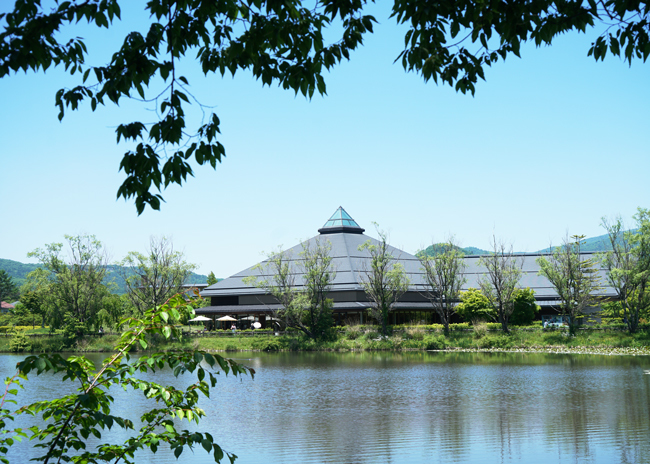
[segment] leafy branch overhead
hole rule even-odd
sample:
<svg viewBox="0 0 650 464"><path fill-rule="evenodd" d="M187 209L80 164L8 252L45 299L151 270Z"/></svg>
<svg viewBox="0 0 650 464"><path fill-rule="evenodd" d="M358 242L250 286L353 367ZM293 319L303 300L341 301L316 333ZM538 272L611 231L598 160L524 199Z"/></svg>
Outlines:
<svg viewBox="0 0 650 464"><path fill-rule="evenodd" d="M60 120L68 109L76 110L82 102L88 102L93 110L110 102L116 104L125 98L140 98L146 103L155 102L158 120L149 126L137 120L120 124L116 130L117 140L133 141L137 146L125 153L120 165L127 177L118 190L118 197L134 198L139 214L147 205L159 210L162 195L152 192L153 186L159 191L172 183L181 184L193 173L192 161L199 165L209 164L214 168L226 153L218 138L220 121L215 113L210 114L197 127L190 129L186 126L186 108L192 101L187 78L178 74L181 58L198 59L205 74L234 74L240 69L250 71L265 84L275 83L311 98L315 92L327 93L322 72L345 58L360 44L365 33L371 31L374 18L360 14L363 3L324 2L312 9L305 8L299 1L279 2L187 1L150 0L145 8L151 13L151 23L146 33L130 32L106 66L86 66L88 50L82 38L77 37L65 43L59 43L59 33L81 21L108 29L120 16L121 10L117 0L62 1L49 12L36 1L17 1L13 11L0 17L7 24L0 36L0 78L19 70L45 70L51 66L63 66L72 74L81 74L82 83L72 88L58 90L56 97ZM340 40L325 45L324 31L338 16L343 27ZM153 97L147 92L157 79L163 81L166 86L163 92Z"/></svg>
<svg viewBox="0 0 650 464"><path fill-rule="evenodd" d="M127 175L116 196L134 200L139 214L148 206L158 210L163 199L160 192L172 183L182 185L193 172L193 166L209 164L214 169L226 154L219 139L220 121L217 114L208 110L189 91L190 82L181 73L181 60L198 60L205 75L235 75L238 70L248 70L264 85L275 84L310 98L316 93L327 94L323 75L361 45L365 34L373 32L374 16L365 13L367 0L327 0L306 4L299 0L273 2L266 0L149 0L145 7L151 18L147 28L128 33L105 66L88 66L89 49L81 36L64 41L60 37L74 34L74 28L80 21L108 30L122 16L119 0L78 0L55 2L53 8L42 7L40 0L17 0L12 11L0 15L0 78L21 70L44 71L52 66L61 66L81 79L75 86L59 90L55 96L60 118L86 102L94 112L99 105L118 104L124 99L135 99L156 108L156 122L126 121L116 128L117 141L131 141L134 147L125 152L119 167ZM507 2L395 0L391 17L409 26L404 39L404 49L398 58L406 70L419 72L424 79L449 84L464 93L474 93L478 78L485 79L485 68L511 54L520 55L521 43L550 44L556 36L572 30L584 32L592 26L603 30L587 53L603 60L608 51L631 63L635 57L645 61L650 53L648 4L616 0ZM195 127L188 127L186 112L191 104L200 107L203 117Z"/></svg>

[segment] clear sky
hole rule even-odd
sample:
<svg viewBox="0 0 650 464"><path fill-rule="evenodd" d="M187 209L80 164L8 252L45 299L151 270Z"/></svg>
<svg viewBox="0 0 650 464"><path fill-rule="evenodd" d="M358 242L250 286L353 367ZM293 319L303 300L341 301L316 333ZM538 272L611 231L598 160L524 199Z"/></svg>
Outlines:
<svg viewBox="0 0 650 464"><path fill-rule="evenodd" d="M521 251L535 251L557 243L567 234L601 235L600 217L621 215L628 222L638 206L650 208L650 63L634 62L632 66L613 56L598 64L586 54L593 37L568 33L548 48L523 47L521 60L513 56L489 69L474 98L424 80L393 62L401 50L404 29L396 26L382 7L374 7L380 23L358 51L326 77L328 95L310 100L273 86L264 87L243 71L234 78L202 77L191 60L183 64L194 95L218 112L227 158L215 169L200 167L185 186L168 188L160 213L148 210L138 218L133 201L116 200L116 192L124 177L117 169L126 146L116 144L114 129L121 122L152 119L146 111L134 103L69 112L60 124L54 104L55 90L77 82L61 70L14 75L0 80L0 132L3 150L0 160L0 258L31 262L26 253L47 243L63 241L63 234L95 233L117 262L129 251L146 251L150 236L168 235L200 273L226 277L258 262L264 253L312 237L340 205L373 237L373 221L389 234L391 244L412 253L453 234L460 245L488 249L493 234ZM88 38L91 65L101 65L126 31L145 26L132 2L123 22L109 32L80 27L71 33Z"/></svg>

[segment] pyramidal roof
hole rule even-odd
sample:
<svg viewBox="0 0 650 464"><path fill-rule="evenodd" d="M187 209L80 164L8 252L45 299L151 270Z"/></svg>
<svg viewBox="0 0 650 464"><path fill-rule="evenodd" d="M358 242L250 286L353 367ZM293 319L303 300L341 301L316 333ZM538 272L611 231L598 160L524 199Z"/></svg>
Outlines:
<svg viewBox="0 0 650 464"><path fill-rule="evenodd" d="M318 229L319 234L346 233L351 233L362 234L365 230L359 226L355 220L340 206L339 207L322 228Z"/></svg>
<svg viewBox="0 0 650 464"><path fill-rule="evenodd" d="M341 206L332 216L319 231L319 234L301 243L283 251L295 276L297 286L303 285L303 271L301 267L302 255L303 250L307 248L313 249L320 244L327 243L330 248L330 256L332 260L332 268L335 273L331 291L363 291L361 280L370 265L371 253L367 250L359 247L369 240L373 244L379 244L377 240L363 234L364 229L359 226ZM268 260L253 266L216 283L202 291L201 295L205 297L236 295L258 295L266 293L265 289L257 287L245 282L246 277L253 276L262 280L272 278L272 268L267 266ZM404 267L413 287L423 284L420 261L412 255L389 245L387 251Z"/></svg>

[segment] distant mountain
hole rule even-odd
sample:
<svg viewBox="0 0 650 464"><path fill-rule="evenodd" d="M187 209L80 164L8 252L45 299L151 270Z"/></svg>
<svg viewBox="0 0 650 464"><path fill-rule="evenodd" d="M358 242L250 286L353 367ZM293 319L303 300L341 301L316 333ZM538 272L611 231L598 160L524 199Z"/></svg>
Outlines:
<svg viewBox="0 0 650 464"><path fill-rule="evenodd" d="M42 266L39 264L21 263L16 261L5 259L0 259L0 269L4 269L19 287L25 282L27 274Z"/></svg>
<svg viewBox="0 0 650 464"><path fill-rule="evenodd" d="M445 243L437 243L430 246L423 250L418 251L415 255L419 257L422 255L433 256L443 251ZM481 255L490 253L488 251L484 250L474 247L469 247L461 248L455 245L455 249L456 249L464 253L465 256Z"/></svg>
<svg viewBox="0 0 650 464"><path fill-rule="evenodd" d="M16 261L0 258L0 269L4 269L19 287L25 282L28 273L42 266L38 264L21 263ZM113 265L109 265L107 275L105 279L105 283L114 283L116 287L112 293L121 294L125 293L125 283L121 271L122 266ZM192 273L186 281L190 284L200 284L207 283L207 275Z"/></svg>
<svg viewBox="0 0 650 464"><path fill-rule="evenodd" d="M600 252L611 251L612 249L611 243L607 234L599 236L585 239L580 249L585 252ZM551 251L551 247L540 250L538 250L537 253L547 253ZM557 245L552 245L555 246L561 245L559 242ZM571 240L571 237L568 238Z"/></svg>
<svg viewBox="0 0 650 464"><path fill-rule="evenodd" d="M612 247L607 234L599 236L585 239L581 248L582 251L587 252L601 252L610 251ZM430 246L423 250L417 251L416 256L423 254L430 256L432 256L438 253L442 250L443 243L439 243ZM484 255L491 253L489 251L470 246L470 247L461 248L457 247L460 250L467 256ZM534 253L548 253L551 248L547 248L533 252ZM522 254L526 252L514 252L518 254ZM560 243L554 245L552 246L559 246Z"/></svg>

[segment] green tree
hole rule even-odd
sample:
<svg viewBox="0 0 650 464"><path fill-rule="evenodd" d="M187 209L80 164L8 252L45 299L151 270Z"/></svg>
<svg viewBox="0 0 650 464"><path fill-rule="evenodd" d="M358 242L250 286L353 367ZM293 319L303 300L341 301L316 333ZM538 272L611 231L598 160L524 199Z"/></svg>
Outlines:
<svg viewBox="0 0 650 464"><path fill-rule="evenodd" d="M108 259L105 251L100 241L93 235L85 235L73 236L65 235L67 255L62 255L64 247L62 243L56 243L46 244L44 249L38 248L27 255L31 257L35 257L41 262L49 280L47 299L48 313L48 322L52 328L58 328L65 324L74 325L79 328L78 332L84 330L99 329L97 316L102 307L103 299L111 293L104 283Z"/></svg>
<svg viewBox="0 0 650 464"><path fill-rule="evenodd" d="M207 282L208 286L212 285L218 282L218 280L215 276L213 272L211 271L208 276L207 278Z"/></svg>
<svg viewBox="0 0 650 464"><path fill-rule="evenodd" d="M21 303L27 308L30 313L40 316L41 322L43 328L51 315L49 312L53 310L52 302L54 293L49 290L52 283L50 279L50 272L42 266L27 274L25 282L21 288Z"/></svg>
<svg viewBox="0 0 650 464"><path fill-rule="evenodd" d="M189 90L189 81L180 71L185 59L197 59L206 75L249 71L264 85L275 84L310 97L315 93L327 93L323 75L362 44L365 34L373 32L374 17L364 14L367 1L327 0L313 4L295 0L283 2L258 1L237 3L211 0L151 0L145 4L151 22L125 34L122 44L105 65L87 65L88 50L84 41L74 30L80 20L100 28L111 28L121 13L119 0L74 0L43 7L40 1L16 1L11 12L0 15L4 28L0 33L0 78L22 70L44 71L51 66L62 66L77 78L76 84L57 92L55 100L61 120L68 109L75 110L86 102L94 112L99 105L118 104L125 98L137 99L154 109L159 118L153 123L132 121L117 125L117 139L132 141L135 148L125 153L119 166L126 176L117 197L134 198L139 214L148 206L159 210L162 197L159 192L171 183L182 184L193 171L194 164L216 166L226 154L218 138L221 122L216 114L200 104ZM603 30L587 52L599 61L609 52L631 62L635 57L645 61L650 53L648 9L645 3L620 0L506 2L394 0L391 14L399 23L408 25L402 53L398 57L406 70L419 72L424 78L454 86L457 91L474 93L478 79L484 79L484 69L512 54L519 56L521 44L531 41L540 46L569 31ZM198 119L196 127L187 127L193 118L185 118L192 102L208 115Z"/></svg>
<svg viewBox="0 0 650 464"><path fill-rule="evenodd" d="M495 308L497 319L505 333L509 332L508 325L509 319L514 310L514 297L517 286L522 274L522 260L514 254L512 246L508 247L502 242L497 242L496 237L493 237L492 252L488 255L480 258L479 263L486 268L486 272L479 280L481 290L490 302L491 306Z"/></svg>
<svg viewBox="0 0 650 464"><path fill-rule="evenodd" d="M128 327L115 347L115 352L98 368L84 356L72 356L66 359L57 354L45 354L29 357L17 364L18 374L4 382L9 386L14 386L29 375L61 374L62 380L76 383L79 387L76 393L23 406L13 413L5 409L0 409L0 459L6 462L6 451L16 438L29 436L44 453L37 460L45 462L106 463L135 463L135 454L141 450L150 450L153 454L162 446L168 446L177 459L185 448L204 448L217 463L226 457L233 463L236 456L223 450L209 433L183 429L183 421L199 423L205 412L198 405L201 396L208 398L217 381L215 374L219 370L236 376L246 374L254 375L254 370L217 355L201 351L170 351L130 358L128 354L137 345L147 350L147 337L154 333L166 339L180 339L182 335L175 325L183 313L193 315L193 311L182 296L177 295L165 304L146 312L142 318L127 318L123 324ZM122 416L113 414L114 398L110 393L111 386L131 390L136 394L142 394L153 408L139 417ZM155 379L155 373L162 369L171 369L176 378L190 373L196 380L185 388L164 385L138 378L137 373L150 374L149 378ZM8 430L7 423L17 414L29 414L42 419L28 430ZM123 443L107 441L102 435L114 427L124 430L130 435ZM90 434L97 438L97 444L93 447L87 442ZM16 389L8 388L2 396L15 395ZM130 408L119 408L128 413Z"/></svg>
<svg viewBox="0 0 650 464"><path fill-rule="evenodd" d="M460 293L460 302L456 309L457 313L466 321L471 322L479 321L496 320L497 318L495 310L488 299L479 289L469 288L468 290Z"/></svg>
<svg viewBox="0 0 650 464"><path fill-rule="evenodd" d="M145 7L150 16L150 22L125 35L123 43L105 66L90 66L85 63L88 53L84 39L73 32L79 20L98 27L110 28L121 13L119 0L74 0L59 3L51 9L41 6L41 1L17 1L11 13L0 15L6 26L0 34L0 78L21 70L44 70L52 66L62 66L73 75L79 75L79 85L57 91L56 100L60 120L67 109L76 110L82 103L89 103L93 112L99 105L118 104L124 99L140 99L160 117L152 124L135 121L121 123L116 130L117 140L132 141L135 148L125 153L119 166L127 177L118 190L118 197L134 198L138 214L148 205L159 210L162 196L153 189L160 191L171 183L182 184L193 171L192 164L216 166L225 155L225 149L218 139L220 119L190 93L188 80L180 71L185 58L198 60L205 74L234 75L239 70L248 70L266 86L274 83L311 98L315 92L326 94L326 87L323 75L360 45L365 34L372 31L374 17L361 14L365 2L329 2L304 5L298 0L283 2L258 1L241 3L209 0L150 0ZM198 124L193 129L187 126L194 118L185 118L192 102L199 106ZM61 41L61 36L69 36L74 39Z"/></svg>
<svg viewBox="0 0 650 464"><path fill-rule="evenodd" d="M601 287L595 258L583 256L581 252L581 246L584 236L573 235L571 242L567 236L562 246L553 248L552 252L548 257L542 256L537 259L540 269L539 274L547 278L557 293L560 301L560 307L562 314L569 316L569 329L571 334L575 334L579 320L583 316L584 310L597 304L600 300L596 293Z"/></svg>
<svg viewBox="0 0 650 464"><path fill-rule="evenodd" d="M454 86L457 91L474 93L478 79L485 79L484 69L512 54L519 57L521 44L531 41L538 46L551 44L555 38L570 31L585 32L589 29L602 31L587 52L597 60L604 59L608 51L617 56L622 56L630 63L636 58L645 61L650 53L649 28L650 11L644 2L629 3L623 0L593 1L563 1L543 0L532 2L480 2L475 0L449 1L407 0L394 0L393 15L401 23L408 24L409 28L405 37L405 48L400 57L405 70L420 72L425 80L431 79Z"/></svg>
<svg viewBox="0 0 650 464"><path fill-rule="evenodd" d="M524 289L516 289L514 295L514 307L512 315L510 317L509 322L515 325L530 325L541 308L536 303L536 301L533 290L529 288Z"/></svg>
<svg viewBox="0 0 650 464"><path fill-rule="evenodd" d="M381 231L377 230L380 239L376 244L369 240L359 246L359 251L368 251L369 259L360 280L370 304L369 309L370 316L380 323L382 336L388 336L388 317L394 306L403 294L408 290L409 280L403 267L390 252L386 234Z"/></svg>
<svg viewBox="0 0 650 464"><path fill-rule="evenodd" d="M270 254L267 260L256 267L260 273L267 277L259 281L255 276L244 279L246 284L266 289L280 304L281 308L275 312L276 317L282 320L286 326L300 330L307 336L315 339L328 338L333 322L332 312L333 300L326 298L335 275L330 254L331 248L331 242L317 239L315 243L303 242L301 252L298 260L293 260L288 252L280 251ZM301 275L301 281L296 283L296 275Z"/></svg>
<svg viewBox="0 0 650 464"><path fill-rule="evenodd" d="M445 334L449 335L449 326L452 315L456 313L456 307L462 287L467 280L463 275L466 265L463 259L464 255L460 248L454 244L451 238L446 244L431 245L438 250L433 256L422 255L419 257L427 284L423 292L425 296L430 302L442 321Z"/></svg>
<svg viewBox="0 0 650 464"><path fill-rule="evenodd" d="M636 231L623 231L623 224L620 218L612 223L603 218L602 223L606 230L613 250L605 253L601 257L602 262L607 271L607 280L617 293L618 297L617 305L620 310L620 315L626 323L630 333L635 333L638 329L640 318L650 312L650 210L639 208L634 218L636 223Z"/></svg>
<svg viewBox="0 0 650 464"><path fill-rule="evenodd" d="M151 236L149 249L146 254L135 252L129 252L125 258L120 263L122 275L125 282L126 293L134 308L141 314L148 309L162 304L172 296L181 291L183 285L196 266L186 262L183 253L174 250L172 241L166 237L156 238Z"/></svg>
<svg viewBox="0 0 650 464"><path fill-rule="evenodd" d="M18 287L13 281L13 280L5 270L0 270L0 301L4 301L10 303L18 299L20 294Z"/></svg>

